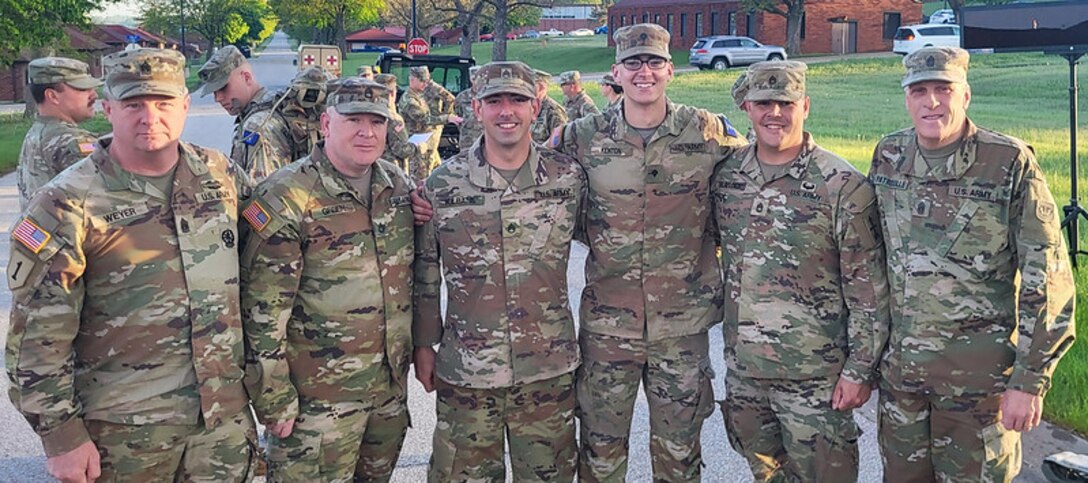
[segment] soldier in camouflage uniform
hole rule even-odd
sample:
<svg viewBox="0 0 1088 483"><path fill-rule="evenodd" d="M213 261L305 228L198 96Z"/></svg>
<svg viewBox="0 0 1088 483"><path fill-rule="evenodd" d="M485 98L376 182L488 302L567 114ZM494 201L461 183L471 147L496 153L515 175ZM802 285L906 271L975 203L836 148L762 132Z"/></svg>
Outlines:
<svg viewBox="0 0 1088 483"><path fill-rule="evenodd" d="M255 77L250 64L235 46L229 45L219 49L201 68L198 75L202 82L201 95L214 94L215 100L230 114L235 116L235 128L232 140L231 159L238 164L256 181L260 181L279 168L291 162L292 149L289 130L283 118L273 111L277 96L263 87Z"/></svg>
<svg viewBox="0 0 1088 483"><path fill-rule="evenodd" d="M403 117L411 135L426 133L430 133L431 137L418 146L420 153L421 162L409 173L413 180L422 180L436 167L440 164L441 160L437 151L443 127L447 121L458 123L462 120L459 116L436 111L432 109L429 98L425 96L424 91L433 83L430 79L430 73L425 66L410 67L409 76L409 89L403 94L398 106L398 111ZM452 113L453 97L447 102Z"/></svg>
<svg viewBox="0 0 1088 483"><path fill-rule="evenodd" d="M321 117L325 110L325 101L330 84L334 84L335 80L328 71L316 66L301 71L292 79L287 91L282 94L276 112L281 115L289 130L292 150L290 159L296 160L309 155L322 138Z"/></svg>
<svg viewBox="0 0 1088 483"><path fill-rule="evenodd" d="M436 204L436 216L420 229L416 268L416 314L413 327L416 373L427 392L437 388L437 423L428 481L505 481L504 434L508 435L515 481L573 481L576 467L574 371L579 363L579 352L566 289L568 258L585 191L586 175L574 159L533 143L528 132L537 110L533 70L521 62L495 62L485 65L477 75L475 110L484 127L484 135L471 147L445 162L426 179L424 197ZM440 314L440 298L443 274L450 297L444 322Z"/></svg>
<svg viewBox="0 0 1088 483"><path fill-rule="evenodd" d="M58 57L47 57L32 60L28 66L29 89L37 108L37 117L24 138L16 173L20 200L20 210L24 210L31 196L41 187L66 168L94 151L95 139L93 134L76 126L77 124L94 116L94 103L97 98L96 89L103 83L91 76L87 64L77 60Z"/></svg>
<svg viewBox="0 0 1088 483"><path fill-rule="evenodd" d="M362 65L357 68L357 76L364 79L371 80L376 80L375 73L373 67L368 65Z"/></svg>
<svg viewBox="0 0 1088 483"><path fill-rule="evenodd" d="M547 142L551 133L557 128L569 122L564 107L551 98L547 92L549 83L551 79L551 74L540 70L536 70L536 82L537 98L541 105L539 114L533 124L531 131L533 141L542 144Z"/></svg>
<svg viewBox="0 0 1088 483"><path fill-rule="evenodd" d="M564 94L565 100L564 108L567 115L571 121L600 112L594 102L584 90L581 83L580 73L577 71L568 71L560 74L560 87Z"/></svg>
<svg viewBox="0 0 1088 483"><path fill-rule="evenodd" d="M248 177L221 153L179 141L190 102L183 71L186 59L175 50L139 49L111 54L103 59L106 81L104 110L114 129L113 138L100 138L97 150L43 187L28 205L25 216L13 229L8 280L14 295L6 358L11 400L42 438L51 475L65 481L174 481L249 481L258 439L243 383L243 334L239 311L237 214L239 204L248 194Z"/></svg>
<svg viewBox="0 0 1088 483"><path fill-rule="evenodd" d="M1067 251L1061 235L1059 213L1031 148L1018 139L978 127L965 115L971 96L967 78L969 53L956 47L924 48L903 58L907 73L902 82L913 127L884 137L875 149L869 176L875 187L886 243L891 302L891 337L881 363L879 435L886 479L898 481L1012 481L1021 468L1020 433L1038 425L1054 369L1074 341L1074 287Z"/></svg>
<svg viewBox="0 0 1088 483"><path fill-rule="evenodd" d="M640 384L644 384L651 417L650 449L655 481L699 481L702 460L699 436L703 420L713 412L712 369L709 357L708 328L722 319L722 284L718 267L709 198L709 184L715 163L746 143L723 118L703 110L671 103L664 91L673 74L667 30L652 24L637 24L616 31L617 52L612 74L627 92L621 109L610 109L563 126L555 132L551 143L579 160L587 173L589 184L586 228L591 252L586 267L587 285L582 295L580 339L583 363L579 371L577 392L581 415L580 478L589 481L623 481L627 471L628 436L633 408Z"/></svg>
<svg viewBox="0 0 1088 483"><path fill-rule="evenodd" d="M483 130L481 123L476 118L473 109L472 102L474 97L475 77L476 71L477 73L481 66L474 66L469 69L470 78L474 87L462 91L456 96L455 101L454 113L463 119L459 126L459 146L462 150L470 148L482 134Z"/></svg>
<svg viewBox="0 0 1088 483"><path fill-rule="evenodd" d="M608 99L608 104L605 109L611 108L619 104L623 94L623 87L617 83L611 74L605 74L600 83L601 94Z"/></svg>
<svg viewBox="0 0 1088 483"><path fill-rule="evenodd" d="M803 127L811 104L805 93L805 64L793 60L754 63L748 70L741 103L757 132L756 143L739 150L716 166L712 184L714 209L722 251L721 261L726 293L724 325L727 396L721 407L732 447L747 459L756 481L805 481L850 482L858 480L858 429L851 410L867 402L888 332L888 297L883 250L873 189L868 180L845 160L819 147Z"/></svg>
<svg viewBox="0 0 1088 483"><path fill-rule="evenodd" d="M408 424L406 381L411 352L411 269L414 253L414 231L408 193L414 185L397 166L379 157L383 153L389 116L387 88L371 81L353 78L340 82L321 121L327 137L310 155L282 169L259 185L243 216L247 222L246 247L242 257L242 303L247 341L246 384L259 420L269 426L269 481L311 482L387 481L391 476Z"/></svg>
<svg viewBox="0 0 1088 483"><path fill-rule="evenodd" d="M412 172L413 163L420 163L420 155L418 147L410 142L404 120L396 110L397 77L392 74L377 74L374 81L385 86L388 93L389 105L389 115L386 140L386 151L382 157L396 164L406 174Z"/></svg>

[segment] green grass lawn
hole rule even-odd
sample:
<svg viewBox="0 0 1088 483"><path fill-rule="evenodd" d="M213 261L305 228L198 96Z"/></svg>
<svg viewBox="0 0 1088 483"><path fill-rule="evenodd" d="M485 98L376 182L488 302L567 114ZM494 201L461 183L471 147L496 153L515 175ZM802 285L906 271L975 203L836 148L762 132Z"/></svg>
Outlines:
<svg viewBox="0 0 1088 483"><path fill-rule="evenodd" d="M23 140L32 122L24 119L21 114L0 114L0 175L9 173L15 169ZM99 114L93 118L81 124L83 128L95 133L105 133L110 131L111 127L103 115Z"/></svg>

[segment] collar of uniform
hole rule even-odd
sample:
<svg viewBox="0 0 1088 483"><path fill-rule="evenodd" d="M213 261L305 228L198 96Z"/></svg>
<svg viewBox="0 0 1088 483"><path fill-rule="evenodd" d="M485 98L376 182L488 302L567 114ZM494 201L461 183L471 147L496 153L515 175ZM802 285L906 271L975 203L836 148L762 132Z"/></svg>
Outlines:
<svg viewBox="0 0 1088 483"><path fill-rule="evenodd" d="M739 171L749 178L760 182L760 184L765 184L785 176L790 176L798 180L804 179L810 163L817 146L813 138L810 133L806 131L803 134L802 148L797 158L793 160L790 168L774 179L763 180L763 170L758 159L756 145L754 144L748 148L745 157L740 166Z"/></svg>
<svg viewBox="0 0 1088 483"><path fill-rule="evenodd" d="M39 114L36 120L44 124L51 124L56 123L68 125L72 126L76 126L75 123L59 119L59 118Z"/></svg>
<svg viewBox="0 0 1088 483"><path fill-rule="evenodd" d="M925 178L938 181L944 181L958 179L962 177L975 161L977 149L977 139L978 127L968 118L967 125L959 148L952 156L952 161L936 165L931 169L923 157L917 143L917 136L913 131L909 142L904 151L904 156L911 162L902 164L901 172L906 175L921 178Z"/></svg>
<svg viewBox="0 0 1088 483"><path fill-rule="evenodd" d="M323 185L328 194L339 199L350 196L363 205L368 205L370 201L362 199L361 194L357 192L345 178L332 164L324 152L324 141L320 141L314 148L310 157L316 168ZM381 191L394 186L390 174L386 172L379 162L375 161L371 166L371 199L376 198Z"/></svg>
<svg viewBox="0 0 1088 483"><path fill-rule="evenodd" d="M510 188L517 192L522 192L531 187L543 184L549 180L545 167L540 163L539 153L535 143L531 144L528 158L526 162L528 169L520 169L513 181L512 185L496 170L491 167L484 157L483 150L484 137L480 136L470 150L470 156L468 160L468 179L475 187L505 191Z"/></svg>
<svg viewBox="0 0 1088 483"><path fill-rule="evenodd" d="M125 190L143 193L160 198L162 193L148 191L145 184L139 180L137 176L121 167L109 154L109 146L112 142L112 138L104 136L98 140L98 147L91 155L92 160L98 167L106 189L110 191L120 191ZM209 173L208 167L188 144L184 142L179 142L179 173L182 165L189 167L187 171L192 173L194 177L199 177ZM175 179L180 175L175 174Z"/></svg>
<svg viewBox="0 0 1088 483"><path fill-rule="evenodd" d="M264 87L261 87L253 96L249 102L242 109L237 117L237 121L240 122L250 115L261 102L268 93Z"/></svg>
<svg viewBox="0 0 1088 483"><path fill-rule="evenodd" d="M626 122L624 111L622 104L625 100L622 97L619 106L611 120L611 136L613 140L625 140L629 143L638 146L642 146L642 138L640 134ZM666 115L662 122L657 128L654 134L645 145L647 146L651 144L658 138L667 135L678 136L681 132L683 127L678 120L676 115L677 107L671 100L666 97Z"/></svg>

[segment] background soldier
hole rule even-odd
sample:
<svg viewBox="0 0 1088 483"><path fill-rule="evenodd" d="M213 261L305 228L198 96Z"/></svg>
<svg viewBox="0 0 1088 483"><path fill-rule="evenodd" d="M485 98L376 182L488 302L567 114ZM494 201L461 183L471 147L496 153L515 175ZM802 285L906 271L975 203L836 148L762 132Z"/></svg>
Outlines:
<svg viewBox="0 0 1088 483"><path fill-rule="evenodd" d="M748 460L756 481L856 482L858 470L858 429L851 410L867 402L888 332L888 296L882 245L873 188L864 176L843 159L819 147L803 128L811 105L805 89L805 64L793 61L760 62L749 67L740 102L755 127L757 141L718 164L711 184L721 249L726 292L724 327L727 395L722 407L727 432L734 449Z"/></svg>
<svg viewBox="0 0 1088 483"><path fill-rule="evenodd" d="M290 160L296 160L309 155L318 142L322 139L321 116L325 110L325 102L330 83L335 83L335 79L323 68L314 66L300 71L292 80L287 91L282 94L276 112L281 115L288 128L290 135L291 153Z"/></svg>
<svg viewBox="0 0 1088 483"><path fill-rule="evenodd" d="M608 106L605 108L611 108L618 104L623 94L623 87L617 83L611 74L605 74L600 84L601 94L608 99Z"/></svg>
<svg viewBox="0 0 1088 483"><path fill-rule="evenodd" d="M430 138L418 145L420 152L421 161L413 172L409 173L414 180L422 180L436 167L442 162L437 151L443 127L447 121L458 123L462 120L459 116L440 112L432 110L431 104L423 92L433 83L430 79L430 74L426 66L416 66L409 69L409 89L403 94L397 109L403 117L411 135L426 133L430 133ZM442 103L441 96L434 97L436 105ZM448 104L452 111L453 101L451 96Z"/></svg>
<svg viewBox="0 0 1088 483"><path fill-rule="evenodd" d="M583 359L577 387L581 418L580 478L589 481L622 481L626 474L629 427L640 383L644 385L651 419L650 449L655 481L699 481L702 461L699 436L703 420L713 412L712 376L707 329L722 319L722 283L717 264L709 197L709 182L715 163L745 143L725 120L706 111L672 103L664 92L673 75L667 30L654 24L640 24L616 30L616 61L611 72L625 90L623 107L577 120L556 131L551 143L580 160L589 180L586 229L591 251L586 265L587 285L582 295L580 341Z"/></svg>
<svg viewBox="0 0 1088 483"><path fill-rule="evenodd" d="M869 177L875 186L884 231L891 295L891 337L881 365L879 436L886 479L900 481L1011 481L1021 468L1020 433L1038 425L1055 366L1074 341L1074 285L1055 203L1031 148L1018 139L978 127L965 115L972 96L967 80L969 54L960 48L922 48L904 58L906 73L902 85L913 127L887 136L876 147Z"/></svg>
<svg viewBox="0 0 1088 483"><path fill-rule="evenodd" d="M454 113L464 120L459 124L459 145L462 150L469 149L483 133L482 125L476 117L472 107L476 82L475 75L481 66L474 66L469 69L470 78L472 82L472 88L461 91L455 98L455 106Z"/></svg>
<svg viewBox="0 0 1088 483"><path fill-rule="evenodd" d="M572 158L534 144L528 131L540 105L536 102L533 70L521 62L494 62L479 70L474 106L485 132L476 144L443 163L425 182L425 197L436 203L437 215L420 230L416 277L415 360L417 377L428 392L437 388L437 421L429 481L504 481L504 434L508 434L515 481L573 481L576 457L573 374L580 358L566 290L566 274L571 243L585 189L585 174ZM439 312L443 271L449 293L449 304L444 323ZM436 358L433 344L440 345Z"/></svg>
<svg viewBox="0 0 1088 483"><path fill-rule="evenodd" d="M373 67L369 65L362 65L357 68L357 76L364 79L371 80L375 80L375 73Z"/></svg>
<svg viewBox="0 0 1088 483"><path fill-rule="evenodd" d="M396 110L397 77L392 74L379 74L375 76L375 81L385 87L388 93L389 117L387 125L386 150L382 157L398 165L406 174L412 171L412 163L420 163L418 147L408 141L408 134L403 118Z"/></svg>
<svg viewBox="0 0 1088 483"><path fill-rule="evenodd" d="M94 116L94 103L97 98L96 89L103 83L90 75L88 65L78 60L58 57L47 57L32 60L28 66L29 89L37 108L37 116L24 139L17 168L17 182L20 199L20 211L25 208L31 196L41 187L66 168L93 152L95 145L95 135L75 125Z"/></svg>
<svg viewBox="0 0 1088 483"><path fill-rule="evenodd" d="M235 46L229 45L219 49L201 68L198 75L203 82L200 93L205 96L213 92L216 101L230 114L236 116L234 133L232 142L231 159L238 164L256 181L262 180L277 169L291 162L291 148L288 129L283 119L275 115L273 108L276 102L276 95L266 90L255 77L250 64Z"/></svg>
<svg viewBox="0 0 1088 483"><path fill-rule="evenodd" d="M535 70L537 98L541 105L539 114L533 124L531 132L534 142L545 144L553 130L567 123L568 119L565 109L548 95L548 85L551 79L551 74L541 70Z"/></svg>
<svg viewBox="0 0 1088 483"><path fill-rule="evenodd" d="M185 58L175 50L137 49L105 56L105 113L114 128L113 137L99 140L99 149L43 187L27 208L25 217L13 229L8 279L14 297L6 360L12 401L43 439L49 473L63 481L86 481L101 476L102 481L248 481L257 440L243 382L243 335L238 306L237 206L248 193L247 177L221 153L179 141L190 102L184 75Z"/></svg>
<svg viewBox="0 0 1088 483"><path fill-rule="evenodd" d="M411 348L411 266L414 254L414 231L408 193L413 185L398 167L382 159L389 113L386 87L364 79L345 79L331 96L322 122L325 138L311 155L281 170L259 185L253 201L243 214L248 223L246 252L242 259L244 287L242 301L249 352L247 359L247 384L258 416L269 428L269 476L271 481L350 481L357 470L356 481L387 481L391 476L408 425L406 380Z"/></svg>
<svg viewBox="0 0 1088 483"><path fill-rule="evenodd" d="M575 120L589 115L598 113L599 111L594 102L584 90L580 81L580 73L577 71L568 71L560 74L560 81L561 89L565 97L564 109L570 120Z"/></svg>

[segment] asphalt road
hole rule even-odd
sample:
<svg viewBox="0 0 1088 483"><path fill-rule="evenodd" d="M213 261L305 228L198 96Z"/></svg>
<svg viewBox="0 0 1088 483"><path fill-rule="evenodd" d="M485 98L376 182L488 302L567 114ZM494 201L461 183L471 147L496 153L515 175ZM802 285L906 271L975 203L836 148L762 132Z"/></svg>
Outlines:
<svg viewBox="0 0 1088 483"><path fill-rule="evenodd" d="M0 395L0 483L12 482L25 483L52 481L44 471L44 454L39 440L7 398ZM425 481L435 419L433 394L428 394L413 380L408 398L413 426L409 431L392 481L404 483ZM703 482L738 482L751 481L749 470L743 459L729 447L720 412L716 413L705 422L703 431L704 459ZM194 95L191 114L182 138L187 141L228 151L234 121L209 97L202 98ZM1054 430L1048 426L1031 433L1025 440L1025 471L1017 481L1043 482L1037 467L1041 456L1062 449L1088 453L1088 444L1064 431ZM275 89L287 85L295 72L286 36L277 32L267 50L251 60L257 77L265 86ZM644 398L639 398L632 426L628 481L641 482L652 481L648 448L648 415ZM855 414L862 431L860 482L881 481L882 473L876 441L875 413L872 402ZM18 197L13 173L0 178L0 264L6 267L9 255L9 237L7 232L18 216ZM716 327L711 333L711 354L717 374L714 383L717 399L722 399L724 392L723 344L720 330ZM587 252L583 246L576 246L572 252L572 261L568 275L571 294L579 294L584 284L582 270ZM0 289L0 342L6 339L11 301L10 291ZM7 380L0 377L0 394L6 394ZM572 296L575 305L579 297Z"/></svg>

